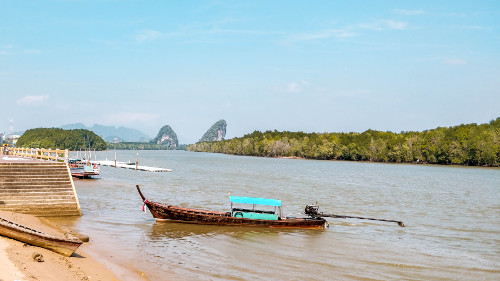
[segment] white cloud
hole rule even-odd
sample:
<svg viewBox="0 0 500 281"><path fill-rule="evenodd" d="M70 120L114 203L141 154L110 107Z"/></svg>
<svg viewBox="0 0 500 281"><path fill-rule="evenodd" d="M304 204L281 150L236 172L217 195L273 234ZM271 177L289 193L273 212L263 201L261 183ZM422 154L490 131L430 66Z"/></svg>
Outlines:
<svg viewBox="0 0 500 281"><path fill-rule="evenodd" d="M49 95L44 95L34 96L28 95L18 100L17 103L21 105L37 105L43 103L49 99Z"/></svg>
<svg viewBox="0 0 500 281"><path fill-rule="evenodd" d="M0 46L0 55L8 55L12 54L13 45L3 45L5 46Z"/></svg>
<svg viewBox="0 0 500 281"><path fill-rule="evenodd" d="M451 59L447 59L443 61L444 64L453 65L463 65L467 63L465 60L463 60L455 58L449 58Z"/></svg>
<svg viewBox="0 0 500 281"><path fill-rule="evenodd" d="M220 33L227 34L235 34L254 35L270 35L281 34L284 32L272 31L253 30L233 29L223 29L216 27L215 27L205 33L212 34L216 34Z"/></svg>
<svg viewBox="0 0 500 281"><path fill-rule="evenodd" d="M345 38L352 37L356 36L356 34L347 30L328 29L326 30L319 30L321 31L307 33L297 34L289 38L287 41L295 42L304 41L308 41L324 39L333 38Z"/></svg>
<svg viewBox="0 0 500 281"><path fill-rule="evenodd" d="M390 20L378 20L368 23L360 24L338 29L325 29L312 32L305 33L295 34L289 37L286 41L289 42L295 42L306 41L319 40L331 38L345 39L346 38L358 36L358 31L363 30L374 30L378 31L385 30L403 30L407 28L407 24L406 22Z"/></svg>
<svg viewBox="0 0 500 281"><path fill-rule="evenodd" d="M294 93L299 92L303 89L302 88L301 85L295 82L290 83L287 87L287 91L290 92Z"/></svg>
<svg viewBox="0 0 500 281"><path fill-rule="evenodd" d="M0 46L0 55L7 55L26 54L39 54L44 53L40 50L36 49L23 49L15 48L14 45L3 45L5 46Z"/></svg>
<svg viewBox="0 0 500 281"><path fill-rule="evenodd" d="M389 29L399 29L397 30L405 29L407 25L405 22L394 21L390 20L385 20L381 22L386 25Z"/></svg>
<svg viewBox="0 0 500 281"><path fill-rule="evenodd" d="M140 42L151 41L153 41L162 38L164 34L161 32L153 30L144 30L140 32L135 36L136 41Z"/></svg>
<svg viewBox="0 0 500 281"><path fill-rule="evenodd" d="M468 30L489 30L493 29L491 27L476 25L457 25L452 27L455 27L453 28Z"/></svg>
<svg viewBox="0 0 500 281"><path fill-rule="evenodd" d="M286 87L286 92L293 93L298 93L303 91L305 86L309 85L310 84L306 81L302 81L298 82L293 82L289 83Z"/></svg>
<svg viewBox="0 0 500 281"><path fill-rule="evenodd" d="M399 21L387 20L380 20L369 23L359 25L359 28L365 29L378 30L394 29L398 30L402 30L406 28L407 24L407 23Z"/></svg>

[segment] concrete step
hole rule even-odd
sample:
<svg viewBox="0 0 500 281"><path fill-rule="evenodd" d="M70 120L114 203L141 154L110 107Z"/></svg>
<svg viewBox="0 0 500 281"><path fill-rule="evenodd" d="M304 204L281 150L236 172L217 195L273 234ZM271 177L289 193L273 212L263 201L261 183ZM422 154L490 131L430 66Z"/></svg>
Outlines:
<svg viewBox="0 0 500 281"><path fill-rule="evenodd" d="M81 215L81 211L69 169L65 163L31 161L20 163L0 163L0 210L5 210L23 213L33 214L39 216L68 216Z"/></svg>

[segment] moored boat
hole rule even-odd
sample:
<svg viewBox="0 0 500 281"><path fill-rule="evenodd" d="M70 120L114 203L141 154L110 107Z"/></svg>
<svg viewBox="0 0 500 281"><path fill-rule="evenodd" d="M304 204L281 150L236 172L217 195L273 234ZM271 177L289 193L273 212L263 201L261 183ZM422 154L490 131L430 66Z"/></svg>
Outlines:
<svg viewBox="0 0 500 281"><path fill-rule="evenodd" d="M96 176L100 174L100 168L96 166L96 164L89 161L83 161L79 159L70 159L69 158L68 163L72 177L84 178L88 178L94 176Z"/></svg>
<svg viewBox="0 0 500 281"><path fill-rule="evenodd" d="M66 238L54 236L31 228L0 217L0 235L8 237L28 244L45 248L65 256L71 256L83 242L77 238Z"/></svg>
<svg viewBox="0 0 500 281"><path fill-rule="evenodd" d="M255 226L277 228L323 228L326 224L326 220L322 218L305 217L305 218L283 217L282 205L280 200L260 198L231 196L231 211L227 212L222 212L180 207L147 200L137 184L137 189L144 203L144 207L148 208L153 216L158 221L166 220L170 221L187 223L216 225L233 226ZM274 207L274 211L270 210L255 209L255 205L262 206L269 206ZM233 207L233 204L250 204L253 208L239 208Z"/></svg>

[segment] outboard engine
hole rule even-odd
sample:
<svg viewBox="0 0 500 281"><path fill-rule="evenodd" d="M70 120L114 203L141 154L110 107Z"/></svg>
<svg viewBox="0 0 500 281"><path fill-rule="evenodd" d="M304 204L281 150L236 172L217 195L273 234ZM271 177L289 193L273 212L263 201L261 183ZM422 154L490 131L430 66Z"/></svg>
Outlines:
<svg viewBox="0 0 500 281"><path fill-rule="evenodd" d="M306 205L304 213L312 217L317 217L319 214L318 209L319 211L319 206L317 205Z"/></svg>

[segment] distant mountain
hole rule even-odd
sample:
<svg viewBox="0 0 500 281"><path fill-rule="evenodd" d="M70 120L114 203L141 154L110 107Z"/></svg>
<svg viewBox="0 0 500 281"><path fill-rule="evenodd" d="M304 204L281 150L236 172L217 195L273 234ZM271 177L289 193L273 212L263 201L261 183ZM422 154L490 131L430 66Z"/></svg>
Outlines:
<svg viewBox="0 0 500 281"><path fill-rule="evenodd" d="M224 140L226 134L226 130L227 124L225 120L221 119L211 126L211 128L204 134L200 140L200 142L204 142L219 141Z"/></svg>
<svg viewBox="0 0 500 281"><path fill-rule="evenodd" d="M73 124L69 124L61 126L60 128L67 130L76 129L91 129L87 127L82 123L75 123Z"/></svg>
<svg viewBox="0 0 500 281"><path fill-rule="evenodd" d="M179 144L178 139L176 134L173 130L169 125L164 125L159 131L157 136L151 142L158 144L160 144L165 145L171 149L177 149L179 148Z"/></svg>
<svg viewBox="0 0 500 281"><path fill-rule="evenodd" d="M75 129L85 129L90 130L101 137L107 142L143 142L148 142L151 138L147 135L140 131L136 129L124 127L107 126L95 124L91 127L87 127L81 123L75 123L73 124L69 124L59 127L66 130Z"/></svg>

